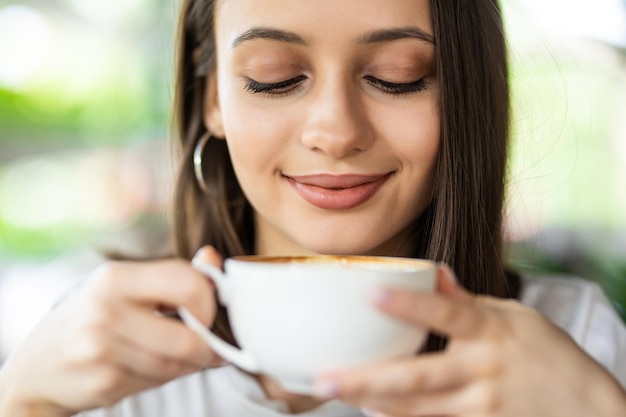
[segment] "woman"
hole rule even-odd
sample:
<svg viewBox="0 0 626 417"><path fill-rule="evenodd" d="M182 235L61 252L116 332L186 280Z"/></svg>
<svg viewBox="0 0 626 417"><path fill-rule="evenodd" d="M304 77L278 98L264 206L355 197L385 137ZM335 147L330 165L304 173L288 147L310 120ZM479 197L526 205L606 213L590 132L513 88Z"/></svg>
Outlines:
<svg viewBox="0 0 626 417"><path fill-rule="evenodd" d="M358 416L364 413L397 416L453 415L457 416L622 415L626 412L626 394L615 376L625 381L624 350L626 330L595 286L574 280L521 280L505 273L501 257L501 225L508 127L507 70L499 10L495 1L389 0L300 1L284 0L185 0L181 24L177 111L182 160L175 199L175 242L180 259L138 263L123 262L104 265L87 282L48 316L0 373L0 415L67 416L93 408L117 405L80 414L86 416L267 416L305 412L312 416ZM439 268L438 295L386 291L379 299L380 309L445 336L431 338L428 349L439 352L318 377L315 398L290 394L264 375L248 375L223 363L187 327L159 312L182 305L231 340L226 315L215 303L212 287L186 261L202 248L198 255L219 266L223 257L247 253L282 255L321 253L427 257L451 265ZM587 323L586 332L577 332L579 323Z"/></svg>

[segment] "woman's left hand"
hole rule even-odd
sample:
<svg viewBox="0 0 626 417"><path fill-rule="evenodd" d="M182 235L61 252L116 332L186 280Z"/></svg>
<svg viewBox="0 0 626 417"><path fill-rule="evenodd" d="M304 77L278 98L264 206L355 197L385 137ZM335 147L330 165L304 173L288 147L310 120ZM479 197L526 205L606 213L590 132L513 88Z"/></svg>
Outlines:
<svg viewBox="0 0 626 417"><path fill-rule="evenodd" d="M389 314L448 336L448 347L443 351L320 376L316 384L316 391L320 397L337 398L362 408L376 410L377 416L457 416L461 417L596 416L626 416L626 393L609 373L580 349L568 335L534 310L515 301L472 295L457 285L451 269L439 266L437 282L438 294L385 290L378 302L378 307Z"/></svg>

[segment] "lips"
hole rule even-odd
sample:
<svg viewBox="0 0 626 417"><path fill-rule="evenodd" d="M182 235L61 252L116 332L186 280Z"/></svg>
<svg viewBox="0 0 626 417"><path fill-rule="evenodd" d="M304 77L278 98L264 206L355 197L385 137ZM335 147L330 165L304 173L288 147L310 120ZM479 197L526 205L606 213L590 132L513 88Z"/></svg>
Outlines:
<svg viewBox="0 0 626 417"><path fill-rule="evenodd" d="M345 175L335 175L325 174L301 176L284 176L297 194L307 202L319 208L330 210L347 210L362 205L373 197L393 173L378 175L357 175L353 174Z"/></svg>

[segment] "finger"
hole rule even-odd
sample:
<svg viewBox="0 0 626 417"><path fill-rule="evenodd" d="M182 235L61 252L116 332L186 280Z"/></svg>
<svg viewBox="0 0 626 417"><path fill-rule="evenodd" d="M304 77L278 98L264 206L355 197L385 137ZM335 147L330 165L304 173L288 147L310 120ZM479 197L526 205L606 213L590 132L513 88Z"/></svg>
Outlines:
<svg viewBox="0 0 626 417"><path fill-rule="evenodd" d="M199 249L192 259L192 264L197 261L201 262L201 264L210 264L220 269L224 268L223 267L223 259L221 255L217 252L213 246L208 245ZM209 281L215 290L216 286L213 280L210 276L205 276L208 281Z"/></svg>
<svg viewBox="0 0 626 417"><path fill-rule="evenodd" d="M118 298L120 295L127 299L153 305L166 303L176 306L182 301L187 301L196 291L204 281L202 275L196 272L188 262L180 260L167 260L147 263L123 262L108 262L100 266L93 274L93 279L89 282L100 295Z"/></svg>
<svg viewBox="0 0 626 417"><path fill-rule="evenodd" d="M134 376L153 386L159 385L182 376L199 371L202 367L192 364L187 361L176 360L163 356L134 344L130 341L118 337L116 341L119 345L117 356L115 362L126 369Z"/></svg>
<svg viewBox="0 0 626 417"><path fill-rule="evenodd" d="M157 362L154 362L147 358L144 351L133 346L115 335L96 331L91 331L67 349L64 354L73 358L74 367L74 374L77 378L74 385L101 398L108 398L119 399L123 396L162 384L178 375L173 369L166 369L159 373L158 368L150 369L150 366L158 366ZM181 368L181 372L188 371Z"/></svg>
<svg viewBox="0 0 626 417"><path fill-rule="evenodd" d="M477 296L464 289L459 283L455 273L446 263L437 264L437 291L442 294L446 295L459 300L474 301L479 302L482 306L501 311L524 312L531 313L535 311L522 304L517 300L511 299L503 299L485 295Z"/></svg>
<svg viewBox="0 0 626 417"><path fill-rule="evenodd" d="M408 396L428 392L454 388L470 382L480 373L481 369L475 365L474 356L461 351L453 355L446 353L436 353L424 355L409 360L405 359L362 367L356 369L324 375L318 378L315 385L319 396L332 396L355 401L366 398L373 397Z"/></svg>
<svg viewBox="0 0 626 417"><path fill-rule="evenodd" d="M223 264L222 256L216 251L214 247L210 246L204 246L198 250L196 254L193 259L199 261L204 264L211 264L221 269ZM172 306L168 307L166 306L159 309L162 313L170 317L177 318L177 306ZM214 280L209 276L204 276L205 280L211 287L214 291L217 289Z"/></svg>
<svg viewBox="0 0 626 417"><path fill-rule="evenodd" d="M461 300L449 297L445 295L387 288L380 290L375 299L378 308L387 313L415 324L452 337L469 338L476 336L483 330L487 320L487 316L478 303L472 298Z"/></svg>
<svg viewBox="0 0 626 417"><path fill-rule="evenodd" d="M96 403L89 408L96 406L104 407L113 405L125 397L157 386L162 385L136 375L131 371L121 366L107 364L95 368L88 372L81 372L77 381L74 381L86 394L97 398Z"/></svg>
<svg viewBox="0 0 626 417"><path fill-rule="evenodd" d="M373 409L384 415L397 416L448 416L493 415L497 414L498 402L497 391L490 383L482 382L467 385L454 389L406 396L370 398L356 405L358 406Z"/></svg>
<svg viewBox="0 0 626 417"><path fill-rule="evenodd" d="M108 302L117 302L126 300L155 308L166 306L173 307L184 305L191 311L204 323L210 325L214 315L214 298L213 291L206 278L200 273L194 270L189 262L180 260L169 260L150 263L136 263L124 262L108 263L99 268L95 274L95 278L91 288L95 292L97 297L103 298Z"/></svg>
<svg viewBox="0 0 626 417"><path fill-rule="evenodd" d="M120 314L124 317L114 329L116 334L131 342L142 349L175 362L185 363L190 367L196 368L216 365L222 362L221 358L213 352L201 338L181 322L157 315L148 310L132 306L126 306Z"/></svg>
<svg viewBox="0 0 626 417"><path fill-rule="evenodd" d="M375 411L364 408L361 410L364 415L368 417L403 417L401 416L394 416Z"/></svg>
<svg viewBox="0 0 626 417"><path fill-rule="evenodd" d="M223 265L223 260L220 254L216 250L213 246L208 245L199 249L194 258L199 260L204 263L208 263L213 265L221 269Z"/></svg>

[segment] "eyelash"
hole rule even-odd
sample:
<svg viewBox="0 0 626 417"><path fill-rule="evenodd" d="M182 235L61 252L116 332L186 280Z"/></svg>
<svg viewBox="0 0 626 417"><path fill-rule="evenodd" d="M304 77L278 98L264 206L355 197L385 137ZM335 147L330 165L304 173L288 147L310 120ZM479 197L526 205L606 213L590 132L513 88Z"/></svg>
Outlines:
<svg viewBox="0 0 626 417"><path fill-rule="evenodd" d="M276 97L286 95L297 88L307 78L304 74L293 78L275 83L262 83L247 77L245 84L245 90L253 94L260 93L269 96ZM365 76L364 79L370 84L384 93L392 95L405 95L422 91L427 88L424 78L408 83L394 83L386 81L370 76Z"/></svg>
<svg viewBox="0 0 626 417"><path fill-rule="evenodd" d="M304 74L296 77L275 83L262 83L249 78L246 79L245 86L245 90L254 94L261 93L270 96L282 96L287 94L298 87L307 77Z"/></svg>
<svg viewBox="0 0 626 417"><path fill-rule="evenodd" d="M409 94L423 91L427 88L425 80L423 78L409 83L394 83L386 81L370 76L364 76L365 80L371 85L377 88L383 92L387 94L396 95L405 95Z"/></svg>

